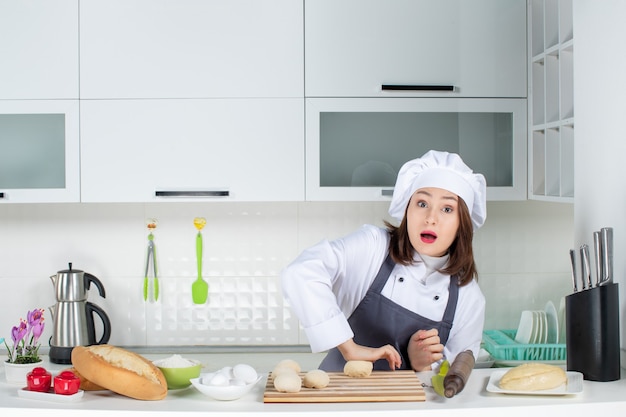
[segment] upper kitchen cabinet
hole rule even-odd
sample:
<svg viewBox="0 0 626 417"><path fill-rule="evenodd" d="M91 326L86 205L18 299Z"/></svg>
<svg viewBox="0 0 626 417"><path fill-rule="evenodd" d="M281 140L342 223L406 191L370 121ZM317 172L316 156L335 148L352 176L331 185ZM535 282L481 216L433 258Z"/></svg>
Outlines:
<svg viewBox="0 0 626 417"><path fill-rule="evenodd" d="M531 0L529 14L530 27L529 36L530 61L529 78L529 199L565 202L574 202L574 101L573 68L574 52L572 0Z"/></svg>
<svg viewBox="0 0 626 417"><path fill-rule="evenodd" d="M201 99L139 100L81 100L81 194L83 202L230 201L302 201L304 197L304 103L302 98L278 99Z"/></svg>
<svg viewBox="0 0 626 417"><path fill-rule="evenodd" d="M363 97L416 96L478 97L527 97L526 24L526 0L385 0L305 0L305 96L310 97Z"/></svg>
<svg viewBox="0 0 626 417"><path fill-rule="evenodd" d="M407 161L421 156L430 149L458 153L472 169L485 175L487 182L487 199L492 200L526 200L527 179L526 140L527 107L525 99L446 98L306 98L306 180L306 200L390 201L398 170Z"/></svg>
<svg viewBox="0 0 626 417"><path fill-rule="evenodd" d="M79 107L78 100L0 100L0 203L21 203L76 202L80 201L79 142Z"/></svg>
<svg viewBox="0 0 626 417"><path fill-rule="evenodd" d="M0 0L0 99L77 99L79 90L78 75L78 0L30 0L26 1L8 0Z"/></svg>
<svg viewBox="0 0 626 417"><path fill-rule="evenodd" d="M80 4L80 77L81 98L205 98L258 97L303 97L303 1L285 0L132 0L82 0Z"/></svg>

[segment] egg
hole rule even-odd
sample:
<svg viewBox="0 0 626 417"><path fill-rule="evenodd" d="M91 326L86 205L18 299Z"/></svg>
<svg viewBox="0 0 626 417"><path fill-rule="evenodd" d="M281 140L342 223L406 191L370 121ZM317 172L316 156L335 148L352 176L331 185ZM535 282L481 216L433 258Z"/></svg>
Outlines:
<svg viewBox="0 0 626 417"><path fill-rule="evenodd" d="M238 364L233 367L233 372L234 378L243 381L247 384L255 382L258 378L258 374L252 366L245 364Z"/></svg>
<svg viewBox="0 0 626 417"><path fill-rule="evenodd" d="M230 379L225 375L221 372L218 372L213 375L209 382L209 385L216 386L226 386L230 384Z"/></svg>
<svg viewBox="0 0 626 417"><path fill-rule="evenodd" d="M234 378L235 377L233 371L234 368L229 366L225 366L227 367L223 367L220 371L225 377L229 379L229 380Z"/></svg>

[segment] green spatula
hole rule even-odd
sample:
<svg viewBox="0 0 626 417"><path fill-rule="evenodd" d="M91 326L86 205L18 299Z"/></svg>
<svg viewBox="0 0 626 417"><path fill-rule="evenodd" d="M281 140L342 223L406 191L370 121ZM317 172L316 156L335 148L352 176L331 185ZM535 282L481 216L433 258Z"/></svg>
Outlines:
<svg viewBox="0 0 626 417"><path fill-rule="evenodd" d="M203 218L198 217L194 219L194 225L198 231L196 238L197 275L197 279L192 283L192 297L194 304L203 304L206 302L208 295L208 283L203 280L202 275L202 248L203 244L201 231L207 221Z"/></svg>

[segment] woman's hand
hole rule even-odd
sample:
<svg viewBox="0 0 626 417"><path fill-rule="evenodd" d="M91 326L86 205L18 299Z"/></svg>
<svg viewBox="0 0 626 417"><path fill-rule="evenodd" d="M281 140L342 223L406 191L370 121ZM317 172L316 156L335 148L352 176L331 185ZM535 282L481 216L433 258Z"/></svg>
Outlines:
<svg viewBox="0 0 626 417"><path fill-rule="evenodd" d="M401 367L402 363L401 356L393 346L387 345L377 348L368 347L359 345L354 342L352 338L337 347L346 361L353 360L361 360L373 362L380 359L386 359L391 370L394 370Z"/></svg>
<svg viewBox="0 0 626 417"><path fill-rule="evenodd" d="M408 346L408 354L410 363L413 370L418 371L431 370L431 364L438 361L443 358L443 351L444 347L440 342L437 329L431 329L429 330L419 330L411 336Z"/></svg>

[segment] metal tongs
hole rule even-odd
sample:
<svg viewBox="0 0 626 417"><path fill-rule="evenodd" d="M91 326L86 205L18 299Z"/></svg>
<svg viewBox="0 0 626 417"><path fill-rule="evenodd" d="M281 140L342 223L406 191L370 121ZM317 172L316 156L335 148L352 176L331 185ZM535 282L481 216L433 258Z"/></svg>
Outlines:
<svg viewBox="0 0 626 417"><path fill-rule="evenodd" d="M613 228L609 227L605 227L593 233L593 240L595 268L595 273L596 277L594 286L590 264L590 259L589 248L587 244L580 245L580 256L581 274L580 281L582 284L581 290L589 289L609 284L613 282ZM572 268L573 292L578 292L578 285L579 279L576 264L576 254L574 249L570 249L570 259Z"/></svg>
<svg viewBox="0 0 626 417"><path fill-rule="evenodd" d="M148 240L148 244L146 264L143 288L143 296L145 301L157 301L159 296L159 285L157 271L156 253L155 248L153 230L157 228L157 223L156 219L149 219L147 223L147 227L149 231ZM150 282L149 275L150 263L152 264L153 278ZM150 285L151 281L153 285Z"/></svg>

